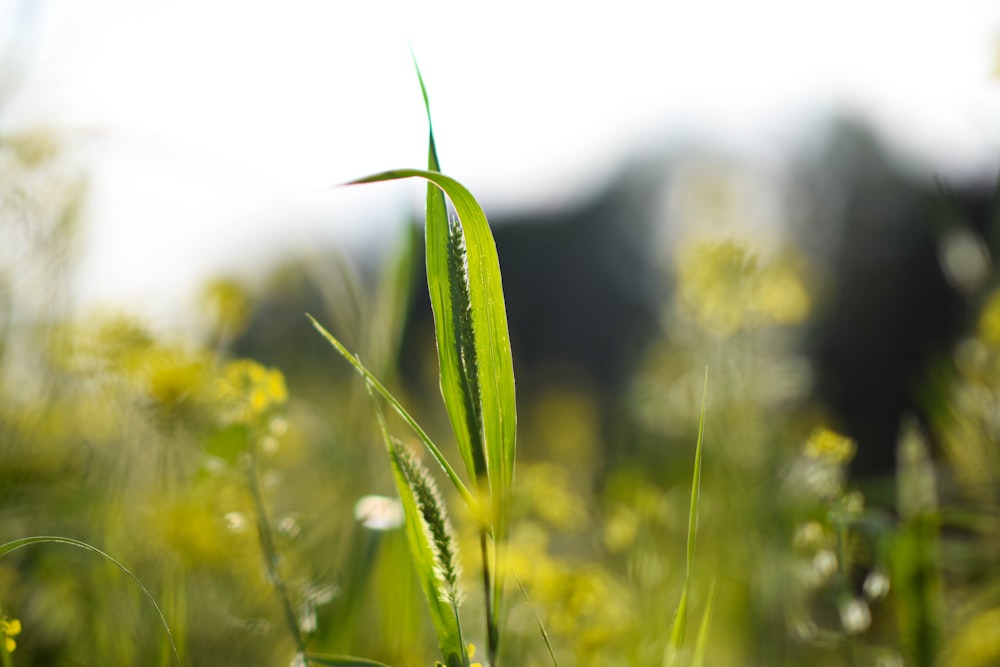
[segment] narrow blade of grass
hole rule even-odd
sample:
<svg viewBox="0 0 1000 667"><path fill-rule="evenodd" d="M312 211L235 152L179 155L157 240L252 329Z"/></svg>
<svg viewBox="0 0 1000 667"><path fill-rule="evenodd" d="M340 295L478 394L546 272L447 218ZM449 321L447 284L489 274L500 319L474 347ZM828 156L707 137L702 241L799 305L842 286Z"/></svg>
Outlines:
<svg viewBox="0 0 1000 667"><path fill-rule="evenodd" d="M335 350L359 372L376 392L386 400L411 428L442 468L452 483L473 512L475 516L481 516L478 503L473 497L446 459L441 451L414 419L399 402L363 364L351 353L311 315L306 316L319 333L333 346Z"/></svg>
<svg viewBox="0 0 1000 667"><path fill-rule="evenodd" d="M681 652L686 631L686 625L689 590L689 583L685 582L682 591L680 600L674 614L674 619L668 643L661 664L665 667L676 667L679 663Z"/></svg>
<svg viewBox="0 0 1000 667"><path fill-rule="evenodd" d="M58 536L33 536L11 541L0 545L0 558L19 549L36 544L51 543L68 545L97 554L114 565L126 575L140 590L155 610L165 631L175 663L180 667L182 663L171 631L164 614L153 596L139 578L120 562L100 549L85 542L70 538Z"/></svg>
<svg viewBox="0 0 1000 667"><path fill-rule="evenodd" d="M321 654L310 654L306 656L308 663L336 667L390 667L384 663L352 656Z"/></svg>
<svg viewBox="0 0 1000 667"><path fill-rule="evenodd" d="M548 634L524 586L515 573L514 578L526 602L531 610L534 617L550 658L554 667L558 667L558 663Z"/></svg>
<svg viewBox="0 0 1000 667"><path fill-rule="evenodd" d="M937 661L943 638L942 622L945 605L941 572L940 537L940 509L937 494L934 468L929 455L927 443L918 423L914 420L904 424L898 452L898 494L897 505L902 522L892 543L891 558L896 599L900 641L910 664L920 667L932 666Z"/></svg>
<svg viewBox="0 0 1000 667"><path fill-rule="evenodd" d="M492 407L484 404L481 386L480 350L477 338L485 330L488 335L483 344L494 351L499 338L473 305L476 298L472 284L475 274L470 262L485 259L499 268L492 237L487 224L483 224L489 244L486 257L480 250L470 254L466 228L470 223L449 218L443 191L437 184L428 181L425 232L427 278L432 307L439 360L441 391L462 457L479 498L488 497L492 524L500 526L501 537L506 533L506 510L513 473L513 458L509 475L505 471L503 457L497 454L497 444L485 431L485 419L494 420L496 413L483 413ZM484 581L489 662L495 662L498 650L500 605L504 576L499 568L503 539L492 544L492 570L489 545L486 538L487 527L483 525L480 540ZM414 56L414 63L421 88L428 121L428 172L440 173L428 93ZM502 292L497 281L493 286L486 285L485 296L499 300L500 314L506 317ZM507 336L506 320L502 324L502 335ZM513 393L512 367L510 389Z"/></svg>
<svg viewBox="0 0 1000 667"><path fill-rule="evenodd" d="M465 240L462 226L449 223L444 191L429 181L427 185L425 234L427 279L435 327L440 374L440 388L461 455L474 487L490 484L483 439L482 404L478 379L477 351L474 338L472 300ZM437 173L441 171L435 141L429 99L422 75L414 56L414 61L427 115L429 135L427 171Z"/></svg>
<svg viewBox="0 0 1000 667"><path fill-rule="evenodd" d="M703 444L708 382L708 369L706 366L704 381L694 466L687 538L685 581L680 601L675 612L673 625L662 663L665 667L672 667L677 664L685 638L689 596L695 551L700 495Z"/></svg>
<svg viewBox="0 0 1000 667"><path fill-rule="evenodd" d="M703 613L694 651L692 658L691 667L703 667L708 643L708 639L713 611L716 592L716 581L714 578L711 584L707 603Z"/></svg>
<svg viewBox="0 0 1000 667"><path fill-rule="evenodd" d="M415 221L411 221L406 228L403 241L395 252L380 276L373 310L369 346L373 352L366 352L365 357L372 365L371 353L378 363L372 367L384 378L390 381L395 370L395 360L398 359L406 315L412 289L414 264L420 251L419 230Z"/></svg>
<svg viewBox="0 0 1000 667"><path fill-rule="evenodd" d="M700 498L702 459L708 381L708 370L706 366L703 388L703 392L696 448L692 486L687 542L686 565L686 578L690 580L693 566L698 522L698 511Z"/></svg>

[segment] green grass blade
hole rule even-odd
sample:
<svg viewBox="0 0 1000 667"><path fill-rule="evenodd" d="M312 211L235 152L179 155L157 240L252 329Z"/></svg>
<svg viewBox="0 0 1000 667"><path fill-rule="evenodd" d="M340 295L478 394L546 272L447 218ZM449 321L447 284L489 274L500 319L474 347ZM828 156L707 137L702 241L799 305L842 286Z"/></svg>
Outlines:
<svg viewBox="0 0 1000 667"><path fill-rule="evenodd" d="M689 582L686 581L683 587L682 594L674 615L674 619L667 647L661 664L665 667L676 667L679 663L679 661L686 631L686 625L689 591Z"/></svg>
<svg viewBox="0 0 1000 667"><path fill-rule="evenodd" d="M550 658L554 667L558 667L558 662L555 656L553 648L547 631L546 631L541 619L523 584L515 573L514 578L525 600L532 612Z"/></svg>
<svg viewBox="0 0 1000 667"><path fill-rule="evenodd" d="M703 443L708 383L708 370L706 366L697 440L693 475L687 539L685 581L680 601L676 610L667 648L664 654L663 665L670 667L677 664L683 644L686 631L688 604L695 550L698 520L698 512L700 497Z"/></svg>
<svg viewBox="0 0 1000 667"><path fill-rule="evenodd" d="M429 97L423 77L415 56L411 48L411 56L416 72L422 95L427 116L429 133L429 138L428 171L440 172L440 165L438 159L434 137L432 120L430 110Z"/></svg>
<svg viewBox="0 0 1000 667"><path fill-rule="evenodd" d="M438 172L415 169L403 169L385 172L357 180L354 184L369 183L417 177L429 181L448 196L459 215L455 225L447 225L429 209L427 238L428 278L441 363L442 393L466 464L477 477L475 430L481 425L481 445L489 483L490 513L496 549L492 596L489 602L494 626L490 628L490 637L495 639L499 625L504 572L499 553L505 543L510 519L511 489L513 484L517 418L514 390L514 369L511 355L499 260L489 223L478 202L461 183ZM459 247L464 247L465 259L460 270L454 259ZM476 411L482 416L478 422L474 417Z"/></svg>
<svg viewBox="0 0 1000 667"><path fill-rule="evenodd" d="M716 592L716 582L713 578L710 588L708 600L704 609L692 659L691 667L703 667L705 654L707 649L708 639L713 611Z"/></svg>
<svg viewBox="0 0 1000 667"><path fill-rule="evenodd" d="M384 663L372 660L350 656L325 654L308 654L306 657L308 663L334 667L390 667Z"/></svg>
<svg viewBox="0 0 1000 667"><path fill-rule="evenodd" d="M513 409L513 376L502 291L495 245L484 215L469 194L474 211L459 211L459 219L449 219L442 189L447 190L457 209L461 209L454 193L441 183L428 182L425 232L427 278L432 307L439 360L441 391L463 460L480 498L488 494L492 522L500 536L493 544L493 571L491 575L489 550L485 537L489 527L483 524L481 542L486 599L489 661L495 663L499 640L499 622L504 575L501 565L513 473L513 416L511 412L510 456L507 460L497 434L503 435L492 393L483 394L483 380L491 378L497 367L494 361L498 359L502 367L505 353L509 384L510 409ZM421 73L414 57L428 120L428 172L440 173L428 95ZM484 302L498 303L501 320L484 318ZM484 350L499 355L480 363ZM495 267L495 282L489 272L489 267ZM501 429L490 432L499 422Z"/></svg>
<svg viewBox="0 0 1000 667"><path fill-rule="evenodd" d="M909 664L919 667L927 667L938 662L943 636L943 621L946 607L942 577L940 530L941 520L934 467L931 461L926 438L918 422L909 419L903 426L898 453L898 490L897 507L902 520L891 546L892 577L897 599L897 612L900 642Z"/></svg>
<svg viewBox="0 0 1000 667"><path fill-rule="evenodd" d="M473 512L475 516L480 516L479 506L477 502L445 458L443 454L426 433L400 403L368 369L313 317L308 314L306 316L319 333L361 374L374 390L384 398L413 430L445 472L449 479Z"/></svg>
<svg viewBox="0 0 1000 667"><path fill-rule="evenodd" d="M436 172L409 169L385 172L354 181L354 183L369 183L415 177L426 179L445 192L452 202L458 215L466 247L469 296L476 362L475 374L478 380L483 420L483 444L494 506L495 532L499 541L506 532L509 492L513 480L516 428L514 377L499 263L494 240L484 213L470 192L460 182ZM458 341L450 340L448 345L439 340L439 349L458 350ZM439 279L439 296L442 300L451 293ZM447 244L447 239L435 238L435 245ZM446 327L442 333L447 337L452 330ZM465 403L452 397L452 403Z"/></svg>
<svg viewBox="0 0 1000 667"><path fill-rule="evenodd" d="M427 183L425 236L427 279L435 327L440 374L440 389L466 470L475 487L490 484L483 442L482 407L478 378L477 352L473 332L470 288L465 241L461 225L449 222L444 192L432 183ZM440 164L437 154L428 95L419 67L414 56L414 64L422 93L429 127L428 158L428 172L440 173Z"/></svg>
<svg viewBox="0 0 1000 667"><path fill-rule="evenodd" d="M369 346L372 351L364 354L370 365L373 357L377 362L373 369L387 379L392 378L396 370L395 363L398 358L411 294L415 262L418 254L422 249L419 242L419 229L414 221L406 226L403 241L395 252L391 261L387 262L379 278L369 336Z"/></svg>
<svg viewBox="0 0 1000 667"><path fill-rule="evenodd" d="M708 383L708 370L706 366L703 388L703 392L698 432L693 476L687 540L686 567L686 578L690 580L693 566L698 520L698 510L700 497L703 443Z"/></svg>
<svg viewBox="0 0 1000 667"><path fill-rule="evenodd" d="M85 542L61 536L32 536L11 541L0 545L0 557L30 545L46 543L65 544L98 554L121 570L140 590L153 607L158 615L166 634L175 663L180 667L182 663L170 628L162 611L151 593L135 574L120 562L100 549Z"/></svg>

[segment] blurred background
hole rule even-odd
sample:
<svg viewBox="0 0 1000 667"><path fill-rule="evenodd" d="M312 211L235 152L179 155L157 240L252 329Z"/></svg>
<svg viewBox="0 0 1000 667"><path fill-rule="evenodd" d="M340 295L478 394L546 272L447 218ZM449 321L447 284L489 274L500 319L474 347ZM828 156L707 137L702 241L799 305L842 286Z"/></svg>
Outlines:
<svg viewBox="0 0 1000 667"><path fill-rule="evenodd" d="M190 2L0 1L0 352L0 540L50 532L88 540L130 565L161 601L187 664L288 664L295 649L257 535L270 530L298 627L316 651L362 654L396 665L429 665L434 646L400 532L370 509L392 507L393 483L363 386L304 319L311 311L399 393L437 441L453 447L438 392L433 336L422 266L422 186L415 182L335 187L365 174L426 164L427 123L412 57L427 83L442 168L477 195L494 227L504 280L519 396L519 492L512 559L534 604L514 602L506 625L508 665L549 665L532 614L546 622L562 665L659 665L683 581L690 480L705 366L710 377L699 557L690 604L699 615L717 589L709 665L991 664L1000 658L1000 597L1000 452L1000 303L993 259L1000 244L993 206L1000 144L1000 7L991 2L622 2L605 6L563 2ZM14 664L170 664L154 615L117 571L87 554L39 545L0 559L0 610L21 623ZM474 527L450 499L468 555L476 552ZM471 620L468 635L482 647L482 621Z"/></svg>

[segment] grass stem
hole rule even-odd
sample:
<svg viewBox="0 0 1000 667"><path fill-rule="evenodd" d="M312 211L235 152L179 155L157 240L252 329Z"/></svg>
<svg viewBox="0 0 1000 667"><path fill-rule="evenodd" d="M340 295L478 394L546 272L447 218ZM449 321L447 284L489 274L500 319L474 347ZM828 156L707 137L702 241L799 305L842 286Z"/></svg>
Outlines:
<svg viewBox="0 0 1000 667"><path fill-rule="evenodd" d="M497 657L499 637L499 633L493 609L493 602L492 598L493 592L490 564L488 534L484 528L480 533L480 543L483 568L483 577L486 617L488 663L491 667L497 667Z"/></svg>
<svg viewBox="0 0 1000 667"><path fill-rule="evenodd" d="M253 500L258 534L266 574L280 600L287 625L295 643L297 652L304 657L306 653L306 646L279 566L280 558L270 526L270 520L260 492L258 462L256 444L252 443L250 449L250 461L247 475L250 492Z"/></svg>

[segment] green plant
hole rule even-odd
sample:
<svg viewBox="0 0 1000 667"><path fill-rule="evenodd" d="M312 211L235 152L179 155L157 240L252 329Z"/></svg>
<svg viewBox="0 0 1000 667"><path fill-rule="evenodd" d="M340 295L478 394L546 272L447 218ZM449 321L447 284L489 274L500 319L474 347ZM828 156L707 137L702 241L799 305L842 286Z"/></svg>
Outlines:
<svg viewBox="0 0 1000 667"><path fill-rule="evenodd" d="M313 326L363 375L371 392L388 402L415 432L468 505L479 526L479 542L483 573L488 663L498 665L506 572L504 553L510 530L516 432L514 376L498 257L486 216L470 192L457 181L441 174L432 127L429 128L428 170L410 169L385 172L352 182L358 184L416 177L428 181L426 205L426 249L427 279L435 323L441 392L470 483L466 486L440 449L383 384L345 346L310 316ZM444 502L420 460L394 439L379 411L379 420L404 508L410 552L430 610L444 662L448 667L469 667L470 660L461 628L459 565L456 542ZM451 200L457 216L449 218L445 195ZM430 126L429 101L421 78L421 83Z"/></svg>

